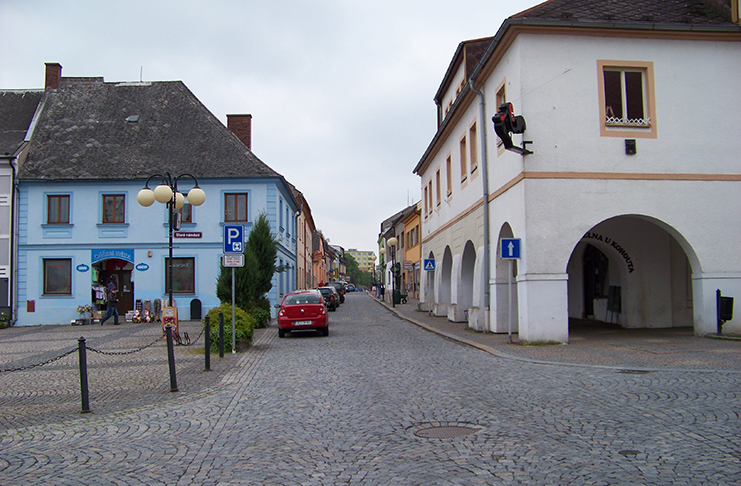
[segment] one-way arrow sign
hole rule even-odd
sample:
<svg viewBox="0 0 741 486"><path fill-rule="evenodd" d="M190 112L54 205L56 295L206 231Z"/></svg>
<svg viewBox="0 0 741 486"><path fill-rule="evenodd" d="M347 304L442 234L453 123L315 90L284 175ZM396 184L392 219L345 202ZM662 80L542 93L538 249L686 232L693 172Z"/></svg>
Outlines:
<svg viewBox="0 0 741 486"><path fill-rule="evenodd" d="M517 238L502 238L500 241L500 257L503 259L521 259L521 239Z"/></svg>

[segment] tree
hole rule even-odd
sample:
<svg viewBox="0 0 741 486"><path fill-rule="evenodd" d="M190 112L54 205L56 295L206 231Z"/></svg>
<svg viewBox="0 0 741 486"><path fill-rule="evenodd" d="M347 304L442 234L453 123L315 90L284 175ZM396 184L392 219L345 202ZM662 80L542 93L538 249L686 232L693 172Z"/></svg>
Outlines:
<svg viewBox="0 0 741 486"><path fill-rule="evenodd" d="M252 252L256 258L258 263L256 287L254 297L255 301L262 298L272 287L272 278L277 269L275 262L277 254L277 242L271 232L270 225L266 215L263 211L258 217L249 235L246 247L246 250Z"/></svg>
<svg viewBox="0 0 741 486"><path fill-rule="evenodd" d="M271 232L269 223L265 213L261 213L258 217L253 226L245 246L244 261L244 267L234 268L235 280L235 302L238 307L247 310L257 307L265 307L265 295L272 287L272 277L276 270L275 260L277 253L277 243ZM216 295L222 303L231 303L231 281L232 269L222 266L217 282Z"/></svg>
<svg viewBox="0 0 741 486"><path fill-rule="evenodd" d="M371 272L360 270L357 262L353 256L347 253L345 254L346 260L346 271L351 281L357 285L364 286L370 286L372 283L372 276Z"/></svg>

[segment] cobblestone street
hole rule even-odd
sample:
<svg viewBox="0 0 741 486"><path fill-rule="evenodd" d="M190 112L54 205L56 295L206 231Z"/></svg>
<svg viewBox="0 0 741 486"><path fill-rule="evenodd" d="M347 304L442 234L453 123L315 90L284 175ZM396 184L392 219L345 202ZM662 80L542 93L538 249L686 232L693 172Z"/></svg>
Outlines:
<svg viewBox="0 0 741 486"><path fill-rule="evenodd" d="M569 354L584 356L590 343L535 349L512 345L503 353L492 343L488 351L446 338L403 319L363 293L353 293L330 318L330 337L297 333L279 340L276 327L257 331L254 346L244 353L212 359L212 372L203 372L202 336L194 347L176 347L179 392L170 392L164 341L135 354L111 356L88 352L92 414L80 414L77 353L41 367L0 374L0 484L240 485L245 484L308 485L355 484L453 484L728 485L741 483L741 386L740 344L685 336L650 340L642 345L646 352L677 354L685 349L678 340L691 340L692 355L676 362L692 363L692 370L658 366L638 371L630 354L613 353L608 363L593 363L593 357L568 364ZM13 328L0 331L0 370L47 360L77 346L77 337L84 334L90 347L126 352L157 340L160 328L128 323L118 327L85 327ZM199 323L182 324L193 339L201 332ZM724 367L705 366L722 355ZM559 359L546 362L556 348Z"/></svg>

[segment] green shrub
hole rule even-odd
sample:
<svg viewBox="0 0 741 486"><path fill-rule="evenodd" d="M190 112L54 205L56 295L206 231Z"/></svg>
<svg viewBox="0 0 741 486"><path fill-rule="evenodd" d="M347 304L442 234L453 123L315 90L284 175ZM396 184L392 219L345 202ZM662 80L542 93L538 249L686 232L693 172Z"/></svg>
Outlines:
<svg viewBox="0 0 741 486"><path fill-rule="evenodd" d="M211 335L211 352L218 352L219 334L218 336L219 316L219 311L223 312L224 324L224 344L225 350L231 348L232 330L232 309L231 304L225 303L218 307L209 310L208 315L210 321ZM238 349L243 349L249 346L252 341L255 325L255 321L254 317L240 308L235 306L235 336Z"/></svg>
<svg viewBox="0 0 741 486"><path fill-rule="evenodd" d="M252 311L252 316L255 320L255 326L258 328L264 328L268 326L270 319L270 312L267 310L260 307L255 307Z"/></svg>

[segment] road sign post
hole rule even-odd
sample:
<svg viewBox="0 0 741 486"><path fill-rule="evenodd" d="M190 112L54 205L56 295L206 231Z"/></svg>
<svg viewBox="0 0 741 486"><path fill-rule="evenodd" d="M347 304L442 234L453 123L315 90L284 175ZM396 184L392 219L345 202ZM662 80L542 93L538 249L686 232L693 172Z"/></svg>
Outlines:
<svg viewBox="0 0 741 486"><path fill-rule="evenodd" d="M241 225L224 225L224 255L222 263L224 267L231 267L232 306L232 354L236 353L236 328L235 305L235 267L243 267L244 263L244 227Z"/></svg>
<svg viewBox="0 0 741 486"><path fill-rule="evenodd" d="M502 238L500 241L500 258L509 260L508 283L508 330L509 342L512 343L512 285L513 261L521 258L521 239L517 238Z"/></svg>

